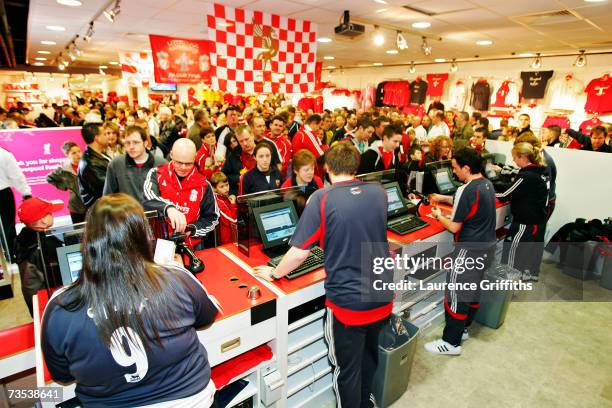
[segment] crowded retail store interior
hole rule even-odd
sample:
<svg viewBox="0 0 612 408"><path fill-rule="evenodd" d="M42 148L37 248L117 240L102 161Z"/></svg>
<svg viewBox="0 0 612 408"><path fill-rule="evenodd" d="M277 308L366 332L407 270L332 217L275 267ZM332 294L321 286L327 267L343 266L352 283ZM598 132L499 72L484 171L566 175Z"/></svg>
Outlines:
<svg viewBox="0 0 612 408"><path fill-rule="evenodd" d="M403 1L381 0L324 2L319 0L0 0L0 405L10 407L444 407L612 407L612 244L612 191L607 180L612 167L612 3L608 0L544 0L535 2L490 0Z"/></svg>

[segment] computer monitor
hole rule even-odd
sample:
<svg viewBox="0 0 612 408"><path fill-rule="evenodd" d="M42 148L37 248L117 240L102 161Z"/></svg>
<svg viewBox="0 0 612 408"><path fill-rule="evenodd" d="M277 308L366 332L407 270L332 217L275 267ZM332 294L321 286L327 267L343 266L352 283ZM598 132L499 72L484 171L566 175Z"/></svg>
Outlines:
<svg viewBox="0 0 612 408"><path fill-rule="evenodd" d="M291 201L287 201L262 207L254 208L253 213L262 242L264 249L287 245L296 228L298 220L297 214L294 206Z"/></svg>
<svg viewBox="0 0 612 408"><path fill-rule="evenodd" d="M82 262L81 243L70 245L57 248L56 252L57 252L59 266L62 279L62 283L64 286L72 284L79 276L82 269Z"/></svg>
<svg viewBox="0 0 612 408"><path fill-rule="evenodd" d="M452 180L452 177L447 168L436 169L432 174L440 194L451 194L456 191L456 187Z"/></svg>
<svg viewBox="0 0 612 408"><path fill-rule="evenodd" d="M396 215L407 211L406 204L402 195L400 187L396 181L392 183L384 184L383 186L386 190L388 201L388 216Z"/></svg>

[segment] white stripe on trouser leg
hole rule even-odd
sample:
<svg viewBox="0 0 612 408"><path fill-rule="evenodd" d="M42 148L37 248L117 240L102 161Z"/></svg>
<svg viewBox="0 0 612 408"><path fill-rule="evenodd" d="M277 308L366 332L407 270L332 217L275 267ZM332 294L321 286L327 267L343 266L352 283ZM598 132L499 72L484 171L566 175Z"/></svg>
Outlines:
<svg viewBox="0 0 612 408"><path fill-rule="evenodd" d="M516 234L513 238L511 246L509 253L508 264L509 266L514 267L515 263L515 259L516 251L524 233L527 226L523 224L519 224L519 229Z"/></svg>
<svg viewBox="0 0 612 408"><path fill-rule="evenodd" d="M325 323L324 334L328 344L328 357L331 363L334 367L332 386L336 397L337 403L336 407L341 408L341 401L339 389L338 384L338 379L340 372L340 368L337 361L335 353L334 339L333 332L333 313L330 308L327 308L327 314Z"/></svg>
<svg viewBox="0 0 612 408"><path fill-rule="evenodd" d="M452 291L449 291L451 295L451 304L450 306L452 311L456 313L457 311L457 294L455 290L450 290ZM451 271L451 282L455 287L456 285L457 278L457 274L455 271L455 265L453 265L453 267ZM467 255L467 250L461 249L463 250L460 250L455 259L463 258Z"/></svg>

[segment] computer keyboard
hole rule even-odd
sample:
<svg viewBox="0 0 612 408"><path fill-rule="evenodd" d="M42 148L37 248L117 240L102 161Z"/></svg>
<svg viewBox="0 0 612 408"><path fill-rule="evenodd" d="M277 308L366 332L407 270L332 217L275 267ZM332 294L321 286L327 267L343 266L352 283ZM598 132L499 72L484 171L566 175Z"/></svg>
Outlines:
<svg viewBox="0 0 612 408"><path fill-rule="evenodd" d="M409 233L423 228L429 224L420 218L416 216L407 216L409 217L401 218L398 220L388 224L388 229L400 235L405 235Z"/></svg>
<svg viewBox="0 0 612 408"><path fill-rule="evenodd" d="M303 263L297 268L285 276L288 279L293 279L315 270L322 268L324 265L324 251L319 247L312 247L311 252ZM283 255L272 258L268 262L269 266L277 267L284 255Z"/></svg>

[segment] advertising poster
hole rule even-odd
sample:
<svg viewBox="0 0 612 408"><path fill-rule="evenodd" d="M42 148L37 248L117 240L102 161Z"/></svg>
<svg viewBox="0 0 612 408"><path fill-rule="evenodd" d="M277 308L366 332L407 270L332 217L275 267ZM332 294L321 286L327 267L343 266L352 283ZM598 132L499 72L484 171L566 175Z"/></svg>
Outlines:
<svg viewBox="0 0 612 408"><path fill-rule="evenodd" d="M47 200L62 200L66 207L55 216L70 215L67 206L70 192L59 190L46 182L46 176L65 163L66 159L61 149L62 144L67 141L71 141L79 145L83 151L86 147L82 138L80 127L61 127L59 128L21 129L7 130L0 130L0 146L13 154L25 176L34 196L38 196ZM21 196L18 192L14 191L17 207L22 202Z"/></svg>
<svg viewBox="0 0 612 408"><path fill-rule="evenodd" d="M122 74L122 78L127 81L129 86L138 87L148 87L153 80L153 60L150 53L142 52L120 52L119 56Z"/></svg>
<svg viewBox="0 0 612 408"><path fill-rule="evenodd" d="M201 40L167 37L168 36L150 35L150 39L154 69L154 76L155 82L160 83L195 84L202 82L206 84L210 84L213 69L210 63L210 54L211 42L207 40Z"/></svg>

